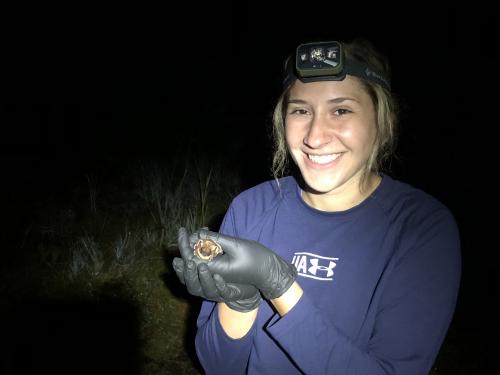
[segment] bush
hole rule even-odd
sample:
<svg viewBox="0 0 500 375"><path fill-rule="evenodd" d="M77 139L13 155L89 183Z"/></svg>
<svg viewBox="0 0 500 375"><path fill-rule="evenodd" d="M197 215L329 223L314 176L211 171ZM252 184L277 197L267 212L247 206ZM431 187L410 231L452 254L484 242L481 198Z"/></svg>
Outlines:
<svg viewBox="0 0 500 375"><path fill-rule="evenodd" d="M78 316L71 320L76 325L92 327L108 327L120 317L120 309L112 309L112 314L91 314L82 318L77 311L95 311L87 306L128 306L123 309L135 317L128 321L137 340L135 358L137 370L147 374L196 374L201 372L193 347L195 320L201 301L188 295L170 267L173 257L179 253L176 245L177 229L183 225L191 230L204 226L216 230L231 199L239 189L238 179L219 164L186 159L163 162L143 161L117 168L104 164L91 175L82 176L81 183L74 185L65 198L56 203L52 201L40 202L37 219L30 231L30 239L22 245L31 250L18 265L15 272L3 273L2 285L11 285L1 292L7 297L2 300L2 313L21 327L24 323L15 317L20 306L27 301L44 301L35 303L39 309L49 301L57 306L62 301L74 303L78 308L67 310ZM35 350L24 343L17 343L9 352L7 361L16 365L16 357L31 358ZM71 343L78 346L80 352L93 353L86 350L106 336L95 333L85 346L75 338ZM24 330L27 342L35 342L28 330ZM108 340L110 344L106 350L113 354L113 340ZM19 336L15 328L10 330L12 337ZM47 316L58 315L49 307ZM40 320L38 327L48 323ZM104 316L103 321L97 322L100 315Z"/></svg>

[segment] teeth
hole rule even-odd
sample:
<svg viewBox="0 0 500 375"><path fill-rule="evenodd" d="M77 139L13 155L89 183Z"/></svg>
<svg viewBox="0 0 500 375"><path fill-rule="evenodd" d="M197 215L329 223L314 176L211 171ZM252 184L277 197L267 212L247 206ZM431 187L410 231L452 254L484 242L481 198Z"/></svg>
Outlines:
<svg viewBox="0 0 500 375"><path fill-rule="evenodd" d="M314 162L314 163L321 164L326 164L338 158L341 154L339 153L335 154L323 155L314 155L308 154L308 158Z"/></svg>

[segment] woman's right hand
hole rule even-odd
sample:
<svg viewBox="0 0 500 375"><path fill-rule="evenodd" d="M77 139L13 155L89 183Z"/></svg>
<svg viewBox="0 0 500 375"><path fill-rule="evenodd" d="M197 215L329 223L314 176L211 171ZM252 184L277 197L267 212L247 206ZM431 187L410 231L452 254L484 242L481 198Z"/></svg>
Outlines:
<svg viewBox="0 0 500 375"><path fill-rule="evenodd" d="M185 285L189 293L193 295L217 302L223 302L231 308L240 312L247 312L256 309L262 300L258 290L255 286L247 284L242 284L226 283L224 279L220 275L211 273L206 263L196 258L193 254L193 249L189 243L189 234L185 228L180 228L178 234L178 245L182 258L176 257L173 261L173 267L181 283Z"/></svg>

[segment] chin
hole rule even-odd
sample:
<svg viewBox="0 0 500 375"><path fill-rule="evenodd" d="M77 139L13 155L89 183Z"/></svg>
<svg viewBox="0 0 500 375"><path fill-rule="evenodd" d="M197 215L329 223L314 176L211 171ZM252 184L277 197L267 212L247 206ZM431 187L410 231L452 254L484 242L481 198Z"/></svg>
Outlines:
<svg viewBox="0 0 500 375"><path fill-rule="evenodd" d="M340 184L337 179L323 178L320 179L316 178L311 178L307 176L303 176L304 181L307 189L308 190L313 193L320 194L329 192L336 189Z"/></svg>

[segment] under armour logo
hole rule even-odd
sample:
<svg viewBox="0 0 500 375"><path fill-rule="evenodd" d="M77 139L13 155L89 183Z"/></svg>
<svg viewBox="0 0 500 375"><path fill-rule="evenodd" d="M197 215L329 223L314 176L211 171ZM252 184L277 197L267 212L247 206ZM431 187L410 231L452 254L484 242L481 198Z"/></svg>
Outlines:
<svg viewBox="0 0 500 375"><path fill-rule="evenodd" d="M312 266L308 268L308 271L314 275L316 275L318 270L328 271L327 272L326 276L329 277L333 276L334 272L333 273L333 269L336 265L337 264L330 260L328 266L322 266L318 265L319 261L319 259L310 259L310 264L312 264Z"/></svg>
<svg viewBox="0 0 500 375"><path fill-rule="evenodd" d="M293 256L292 262L295 266L300 276L321 280L333 280L334 271L333 270L337 265L339 258L327 257L322 256L306 252L298 252Z"/></svg>

